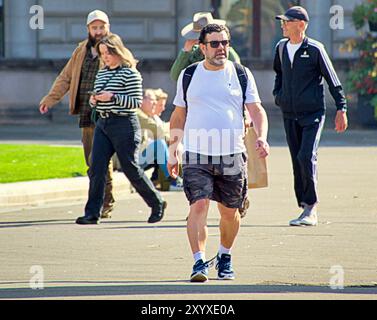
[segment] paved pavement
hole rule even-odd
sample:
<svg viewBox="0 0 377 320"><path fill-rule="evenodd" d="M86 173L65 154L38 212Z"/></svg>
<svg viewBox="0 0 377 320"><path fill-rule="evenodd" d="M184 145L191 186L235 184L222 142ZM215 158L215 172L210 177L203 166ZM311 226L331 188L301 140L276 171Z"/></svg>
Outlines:
<svg viewBox="0 0 377 320"><path fill-rule="evenodd" d="M0 206L0 262L2 269L0 276L0 299L136 299L307 299L377 299L377 293L377 176L376 172L377 154L376 131L350 131L348 136L338 136L329 131L324 133L319 155L320 225L314 228L300 228L288 227L287 222L298 214L293 195L292 174L288 153L278 128L271 130L272 151L269 160L270 188L248 191L253 204L243 223L233 254L237 280L224 283L215 279L215 270L210 273L211 280L206 284L191 284L187 280L191 271L192 261L185 229L185 217L189 208L182 192L163 193L169 204L165 219L156 225L147 224L148 209L138 195L129 193L126 185L121 186L113 219L105 220L98 226L79 226L74 224L75 218L82 214L85 197L19 206ZM213 203L209 215L208 257L215 255L218 245L218 216ZM40 137L42 142L79 145L79 132L72 131L72 141L52 131L47 140L41 134L50 130L38 127L36 137ZM29 285L37 280L38 270L44 273L44 290L32 290ZM3 126L0 130L0 140L9 142L13 139L3 131L9 132ZM19 135L16 141L31 141L18 130ZM344 285L344 289L332 290L331 285ZM53 184L48 182L42 190L51 189ZM42 267L33 271L32 266Z"/></svg>
<svg viewBox="0 0 377 320"><path fill-rule="evenodd" d="M6 184L0 184L0 201L1 207L10 207L32 205L53 201L57 201L65 199L83 199L87 196L88 178L74 178L72 179L64 179L39 181L35 182L25 182ZM75 122L68 123L52 124L15 126L13 125L4 125L0 126L0 143L23 144L39 144L62 145L81 146L80 138L81 136L80 130ZM348 131L343 134L338 134L329 128L324 131L321 146L327 147L352 146L362 147L377 146L377 130L356 130ZM281 122L274 121L270 127L269 141L272 146L286 146L284 133ZM118 195L129 192L130 187L128 181L124 179L123 175L115 173L114 180L115 189Z"/></svg>
<svg viewBox="0 0 377 320"><path fill-rule="evenodd" d="M0 125L0 143L15 143L22 144L26 143L41 144L76 145L81 145L80 139L81 135L80 130L75 122L73 121L68 123L60 124L26 125ZM321 142L321 146L377 146L377 128L368 130L363 130L359 129L349 130L342 134L337 134L332 128L332 122L328 119L326 123L326 130L324 130ZM281 121L274 120L270 122L269 135L269 140L272 146L286 146L285 137Z"/></svg>

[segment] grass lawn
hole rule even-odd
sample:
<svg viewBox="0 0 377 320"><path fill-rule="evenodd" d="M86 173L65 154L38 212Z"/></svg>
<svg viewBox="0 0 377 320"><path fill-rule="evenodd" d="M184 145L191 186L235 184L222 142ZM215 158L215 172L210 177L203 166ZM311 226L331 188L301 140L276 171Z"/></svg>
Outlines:
<svg viewBox="0 0 377 320"><path fill-rule="evenodd" d="M37 145L16 145L0 144L0 183L6 183L24 181L49 179L54 178L63 178L81 176L85 176L87 168L86 166L82 147L68 147Z"/></svg>

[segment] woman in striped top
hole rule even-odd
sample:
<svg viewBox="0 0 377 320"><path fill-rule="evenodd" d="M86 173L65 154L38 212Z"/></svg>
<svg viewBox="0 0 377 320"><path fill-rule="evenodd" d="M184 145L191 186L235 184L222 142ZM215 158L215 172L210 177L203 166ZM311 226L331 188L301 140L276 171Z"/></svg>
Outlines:
<svg viewBox="0 0 377 320"><path fill-rule="evenodd" d="M98 55L106 66L98 72L94 87L94 91L90 98L90 105L97 110L99 117L96 123L91 157L92 165L89 171L90 184L88 201L85 207L85 216L77 218L76 223L81 224L95 224L99 223L100 210L103 204L107 167L112 156L116 152L124 173L132 185L152 210L148 222L152 223L160 221L164 214L166 203L137 163L139 147L141 140L140 125L136 113L142 102L142 79L140 74L136 69L136 61L130 51L124 46L120 37L112 34L100 41L97 46Z"/></svg>

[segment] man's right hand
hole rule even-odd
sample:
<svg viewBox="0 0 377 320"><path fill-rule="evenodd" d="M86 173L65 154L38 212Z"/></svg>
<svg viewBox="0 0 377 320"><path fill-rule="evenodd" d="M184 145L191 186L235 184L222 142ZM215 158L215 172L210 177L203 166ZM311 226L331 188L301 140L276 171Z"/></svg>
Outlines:
<svg viewBox="0 0 377 320"><path fill-rule="evenodd" d="M192 50L193 46L199 43L199 40L193 39L195 40L190 39L188 40L186 40L184 46L183 50L186 52L190 52Z"/></svg>
<svg viewBox="0 0 377 320"><path fill-rule="evenodd" d="M169 157L167 165L170 176L174 179L175 179L178 177L179 173L179 160L177 154L177 152L172 153L174 154L169 154Z"/></svg>
<svg viewBox="0 0 377 320"><path fill-rule="evenodd" d="M46 104L41 104L39 110L41 114L43 114L47 113L49 109Z"/></svg>

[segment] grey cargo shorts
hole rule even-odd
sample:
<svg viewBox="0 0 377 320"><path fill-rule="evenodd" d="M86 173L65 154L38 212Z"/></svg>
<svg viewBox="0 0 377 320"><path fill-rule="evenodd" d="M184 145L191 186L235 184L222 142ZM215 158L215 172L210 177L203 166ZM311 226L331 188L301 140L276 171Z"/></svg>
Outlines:
<svg viewBox="0 0 377 320"><path fill-rule="evenodd" d="M218 202L229 208L241 208L246 198L248 189L247 178L247 170L246 165L247 161L247 157L246 153L240 153L232 155L220 156L210 156L189 152L183 153L183 183L185 195L191 205L199 200L208 199Z"/></svg>

